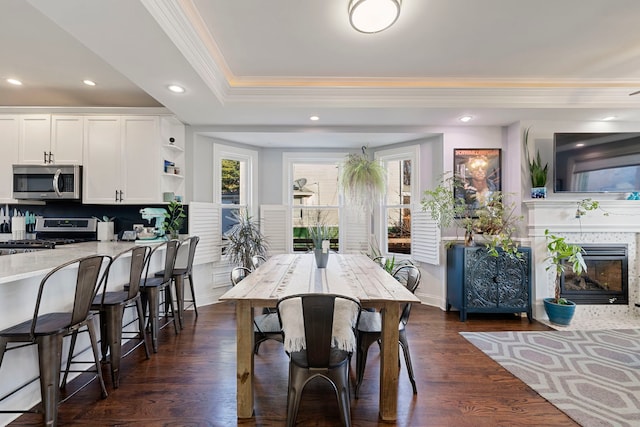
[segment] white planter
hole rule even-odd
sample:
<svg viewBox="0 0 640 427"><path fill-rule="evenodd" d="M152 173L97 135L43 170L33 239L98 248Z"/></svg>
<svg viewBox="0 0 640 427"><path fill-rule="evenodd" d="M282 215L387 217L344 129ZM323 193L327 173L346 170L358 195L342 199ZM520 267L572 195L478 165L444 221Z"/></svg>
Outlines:
<svg viewBox="0 0 640 427"><path fill-rule="evenodd" d="M97 237L98 241L112 241L114 238L114 222L97 222Z"/></svg>

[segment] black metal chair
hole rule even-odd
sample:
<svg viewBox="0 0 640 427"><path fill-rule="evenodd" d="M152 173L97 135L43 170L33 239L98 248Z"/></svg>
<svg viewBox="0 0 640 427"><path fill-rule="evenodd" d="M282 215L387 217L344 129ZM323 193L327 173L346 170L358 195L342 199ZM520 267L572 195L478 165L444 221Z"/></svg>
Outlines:
<svg viewBox="0 0 640 427"><path fill-rule="evenodd" d="M377 311L374 312L363 310L360 317L357 329L357 340L358 338L356 361L356 376L355 397L358 398L359 389L362 383L368 352L368 348L375 342L380 343L382 328L382 320L381 313ZM413 389L413 393L417 395L417 390L411 361L409 345L406 334L406 325L410 317L411 304L408 303L403 306L400 316L399 327L399 344L403 351L404 356L409 378ZM410 265L404 265L395 270L394 277L399 281L413 294L420 283L421 275L420 271L416 266Z"/></svg>
<svg viewBox="0 0 640 427"><path fill-rule="evenodd" d="M266 262L266 258L264 256L260 255L254 255L251 259L252 266L254 270L256 269L265 262Z"/></svg>
<svg viewBox="0 0 640 427"><path fill-rule="evenodd" d="M266 311L262 314L254 317L254 354L258 354L260 344L265 341L270 339L281 342L283 341L282 332L278 318L277 312ZM252 271L245 267L234 267L230 273L231 281L234 286L250 274Z"/></svg>
<svg viewBox="0 0 640 427"><path fill-rule="evenodd" d="M145 320L144 312L140 290L140 285L150 250L150 246L137 246L126 250L115 256L110 266L110 270L115 263L129 257L128 263L129 279L123 290L111 291L107 290L109 279L108 274L101 294L95 297L91 309L99 312L100 317L101 345L102 356L103 360L107 360L107 349L109 353L109 359L111 367L111 375L113 387L118 388L119 384L120 360L140 346L144 346L146 358L151 358L144 328ZM136 308L137 332L123 331L123 319L126 308ZM122 355L122 337L129 338L137 338L138 341L126 354Z"/></svg>
<svg viewBox="0 0 640 427"><path fill-rule="evenodd" d="M290 357L287 405L287 426L294 426L302 393L306 384L318 377L327 380L335 390L343 424L348 427L351 425L350 404L349 370L351 355L356 346L355 330L361 310L360 304L357 300L344 296L328 294L304 294L289 296L281 299L276 305L284 336L285 349Z"/></svg>
<svg viewBox="0 0 640 427"><path fill-rule="evenodd" d="M0 331L0 366L6 351L16 347L7 348L8 343L21 343L17 347L36 344L38 348L40 389L42 401L35 410L8 410L1 413L43 412L45 426L57 426L58 404L72 396L60 400L60 389L65 387L67 381L60 382L62 360L63 338L87 327L94 360L95 375L99 381L103 398L108 397L100 367L96 332L90 307L108 268L111 257L104 255L92 255L73 260L54 268L41 280L35 305L34 318ZM63 280L68 280L69 269L77 269L75 288L75 292L60 292L55 286ZM70 307L69 311L53 312L45 312L43 306L52 298L67 298L63 305ZM70 370L71 363L87 363L68 360L66 372L80 372Z"/></svg>
<svg viewBox="0 0 640 427"><path fill-rule="evenodd" d="M149 310L148 321L151 334L153 351L157 354L158 348L158 330L172 322L168 321L162 325L159 324L161 302L160 297L161 292L164 292L165 299L164 304L165 308L164 312L165 316L169 316L168 312L170 309L172 321L174 325L175 333L179 333L178 315L174 306L174 301L170 286L174 272L174 268L180 243L178 240L170 240L153 247L149 253L146 268L145 278L140 288L143 304ZM156 252L162 249L165 249L164 263L161 271L162 275L149 274L150 267L152 258Z"/></svg>
<svg viewBox="0 0 640 427"><path fill-rule="evenodd" d="M194 308L196 319L198 315L192 271L196 248L200 239L199 236L193 236L180 241L180 252L187 246L188 252L185 266L177 266L178 260L176 260L176 264L173 270L172 283L174 284L178 317L180 327L183 328L184 318L184 310L190 307ZM185 300L184 289L184 285L185 280L189 281L191 296L191 300ZM161 277L165 272L157 272L156 276ZM191 303L186 307L185 303Z"/></svg>

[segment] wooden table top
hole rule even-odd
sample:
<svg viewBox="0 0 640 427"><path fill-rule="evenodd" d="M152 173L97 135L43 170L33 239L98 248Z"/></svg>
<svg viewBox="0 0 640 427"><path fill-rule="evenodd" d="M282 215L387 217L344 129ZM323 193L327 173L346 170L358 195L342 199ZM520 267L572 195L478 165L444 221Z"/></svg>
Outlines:
<svg viewBox="0 0 640 427"><path fill-rule="evenodd" d="M317 269L313 254L291 254L275 255L222 296L220 300L249 300L254 305L273 305L281 298L288 295L307 293L330 293L350 296L358 299L365 306L374 306L390 302L402 303L407 302L420 303L419 299L377 264L365 255L345 255L330 253L327 268Z"/></svg>

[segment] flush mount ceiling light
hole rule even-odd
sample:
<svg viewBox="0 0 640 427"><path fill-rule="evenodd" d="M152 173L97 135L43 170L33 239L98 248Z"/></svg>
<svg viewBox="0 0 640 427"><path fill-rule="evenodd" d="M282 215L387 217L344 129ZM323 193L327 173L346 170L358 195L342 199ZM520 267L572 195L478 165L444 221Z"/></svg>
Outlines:
<svg viewBox="0 0 640 427"><path fill-rule="evenodd" d="M185 91L186 90L182 87L178 85L169 85L168 88L171 91L175 93L184 93Z"/></svg>
<svg viewBox="0 0 640 427"><path fill-rule="evenodd" d="M362 33L376 33L384 30L390 27L398 18L402 0L350 0L349 5L349 20L353 28Z"/></svg>
<svg viewBox="0 0 640 427"><path fill-rule="evenodd" d="M93 81L88 79L85 79L84 81L83 79L83 83L88 86L96 86L96 83Z"/></svg>
<svg viewBox="0 0 640 427"><path fill-rule="evenodd" d="M616 119L618 117L614 116L607 116L602 119L602 121L611 121Z"/></svg>
<svg viewBox="0 0 640 427"><path fill-rule="evenodd" d="M6 81L11 84L14 85L18 86L22 85L22 82L19 80L11 78L7 78Z"/></svg>
<svg viewBox="0 0 640 427"><path fill-rule="evenodd" d="M319 116L315 115L313 115L308 118L312 121L317 121L319 120Z"/></svg>
<svg viewBox="0 0 640 427"><path fill-rule="evenodd" d="M459 122L460 121L465 123L470 121L474 118L472 116L466 115L468 116L463 116L459 118Z"/></svg>

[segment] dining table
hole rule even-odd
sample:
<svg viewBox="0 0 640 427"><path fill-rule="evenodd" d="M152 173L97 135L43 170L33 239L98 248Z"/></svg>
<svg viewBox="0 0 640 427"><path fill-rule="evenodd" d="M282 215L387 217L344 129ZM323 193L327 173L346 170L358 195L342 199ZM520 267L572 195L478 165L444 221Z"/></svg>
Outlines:
<svg viewBox="0 0 640 427"><path fill-rule="evenodd" d="M358 299L363 308L380 309L382 316L379 411L380 419L394 422L397 418L397 407L399 368L399 325L400 307L406 303L420 303L419 299L379 265L365 255L331 253L326 268L317 268L313 252L301 254L282 254L271 256L268 260L222 296L220 300L236 302L237 352L237 418L251 418L254 414L254 390L253 386L254 370L253 342L254 338L253 320L255 307L275 307L279 299L289 295L311 293L320 293L344 295Z"/></svg>

